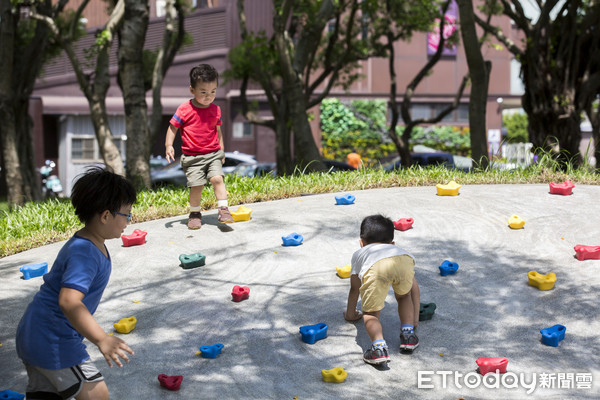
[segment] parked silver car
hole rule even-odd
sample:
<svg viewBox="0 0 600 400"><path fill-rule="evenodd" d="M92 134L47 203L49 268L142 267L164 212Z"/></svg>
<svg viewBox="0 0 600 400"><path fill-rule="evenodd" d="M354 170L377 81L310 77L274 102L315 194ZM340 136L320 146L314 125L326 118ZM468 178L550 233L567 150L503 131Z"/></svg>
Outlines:
<svg viewBox="0 0 600 400"><path fill-rule="evenodd" d="M161 167L151 171L151 182L153 187L170 185L181 186L185 186L187 183L187 179L183 170L180 164L180 159L178 158L172 162ZM253 155L237 152L225 152L225 162L223 165L223 170L225 174L231 173L237 165L242 163L253 164L257 163Z"/></svg>

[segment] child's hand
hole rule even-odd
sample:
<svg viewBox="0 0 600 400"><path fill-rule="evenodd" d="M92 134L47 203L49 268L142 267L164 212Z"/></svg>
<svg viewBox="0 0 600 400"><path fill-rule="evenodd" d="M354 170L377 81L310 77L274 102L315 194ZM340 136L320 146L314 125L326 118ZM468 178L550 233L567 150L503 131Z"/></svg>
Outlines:
<svg viewBox="0 0 600 400"><path fill-rule="evenodd" d="M351 315L346 312L343 313L345 320L349 322L355 322L361 319L363 315L362 314L360 311L356 310L355 309L353 314L351 314Z"/></svg>
<svg viewBox="0 0 600 400"><path fill-rule="evenodd" d="M112 361L114 361L119 367L123 367L120 357L127 362L129 362L129 358L125 352L126 352L132 355L134 354L133 350L121 339L114 336L109 336L107 335L96 345L104 356L108 364L111 369L113 366Z"/></svg>
<svg viewBox="0 0 600 400"><path fill-rule="evenodd" d="M169 163L173 161L174 161L174 155L175 155L174 151L174 147L172 145L170 146L166 146L166 159Z"/></svg>

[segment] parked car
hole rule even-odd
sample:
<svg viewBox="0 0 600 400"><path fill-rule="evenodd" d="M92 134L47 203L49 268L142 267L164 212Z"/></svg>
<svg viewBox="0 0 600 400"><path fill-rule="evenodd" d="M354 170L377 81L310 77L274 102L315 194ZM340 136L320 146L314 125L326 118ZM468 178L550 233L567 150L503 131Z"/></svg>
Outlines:
<svg viewBox="0 0 600 400"><path fill-rule="evenodd" d="M154 156L150 158L149 163L150 170L153 171L161 168L169 164L167 160L161 156Z"/></svg>
<svg viewBox="0 0 600 400"><path fill-rule="evenodd" d="M428 153L411 153L412 160L414 165L418 165L424 167L435 165L441 165L449 169L455 168L454 157L452 154L439 152L430 152ZM396 157L392 162L382 167L384 170L389 171L402 168L400 157Z"/></svg>
<svg viewBox="0 0 600 400"><path fill-rule="evenodd" d="M324 159L323 162L327 168L329 170L326 172L348 171L354 171L357 169L356 168L344 162L337 161L333 160Z"/></svg>
<svg viewBox="0 0 600 400"><path fill-rule="evenodd" d="M236 151L232 152L226 152L225 155L226 159L223 165L223 172L226 174L232 173L237 166L243 163L248 164L256 164L257 162L255 159L254 155L247 154Z"/></svg>
<svg viewBox="0 0 600 400"><path fill-rule="evenodd" d="M180 164L180 159L178 158L174 161L154 170L151 169L151 182L153 187L169 185L184 186L187 184L187 179L183 170ZM243 153L237 152L225 152L225 162L223 165L223 169L224 173L231 173L236 166L241 163L256 164L257 162L254 158L254 156Z"/></svg>
<svg viewBox="0 0 600 400"><path fill-rule="evenodd" d="M276 165L275 163L259 163L261 162L252 164L248 163L244 163L238 164L235 168L232 173L241 176L249 177L269 175L275 175Z"/></svg>

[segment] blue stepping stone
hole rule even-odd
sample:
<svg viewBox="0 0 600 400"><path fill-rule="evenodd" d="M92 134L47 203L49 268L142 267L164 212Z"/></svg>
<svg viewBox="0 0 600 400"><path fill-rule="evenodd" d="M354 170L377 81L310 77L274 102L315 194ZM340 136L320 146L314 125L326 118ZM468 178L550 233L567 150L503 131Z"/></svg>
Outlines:
<svg viewBox="0 0 600 400"><path fill-rule="evenodd" d="M222 349L224 348L224 344L216 343L218 344L210 345L204 345L200 347L201 355L203 358L207 358L214 359L220 354Z"/></svg>
<svg viewBox="0 0 600 400"><path fill-rule="evenodd" d="M347 195L339 196L335 196L336 204L339 205L349 205L354 203L355 201L355 196L351 194L345 194Z"/></svg>
<svg viewBox="0 0 600 400"><path fill-rule="evenodd" d="M300 327L299 330L302 337L302 341L309 344L313 344L317 341L323 339L327 337L327 333L328 325L324 323L321 323L313 325L305 326Z"/></svg>
<svg viewBox="0 0 600 400"><path fill-rule="evenodd" d="M551 327L540 330L540 332L542 335L542 342L547 345L554 347L558 347L560 341L564 340L566 331L566 327L562 325L558 324Z"/></svg>
<svg viewBox="0 0 600 400"><path fill-rule="evenodd" d="M454 263L447 260L445 260L439 267L441 276L445 276L453 274L458 270L459 266L457 263Z"/></svg>
<svg viewBox="0 0 600 400"><path fill-rule="evenodd" d="M46 262L36 264L30 264L20 267L20 271L23 275L23 279L27 280L36 277L44 275L48 272L48 263Z"/></svg>
<svg viewBox="0 0 600 400"><path fill-rule="evenodd" d="M303 236L299 234L294 232L286 236L282 236L283 246L297 246L303 243Z"/></svg>

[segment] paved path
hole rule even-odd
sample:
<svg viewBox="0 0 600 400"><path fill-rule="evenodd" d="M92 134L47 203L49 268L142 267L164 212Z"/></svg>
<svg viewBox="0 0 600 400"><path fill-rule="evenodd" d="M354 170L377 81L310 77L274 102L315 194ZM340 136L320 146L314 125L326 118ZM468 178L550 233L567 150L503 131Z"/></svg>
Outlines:
<svg viewBox="0 0 600 400"><path fill-rule="evenodd" d="M113 261L113 273L95 317L108 332L120 318L135 316L139 322L132 333L122 336L137 353L123 369L108 368L92 344L87 347L105 376L113 399L323 399L358 398L449 399L598 398L600 383L600 327L598 295L600 287L600 260L577 261L574 257L574 244L600 245L598 203L600 186L576 186L571 197L549 195L547 185L464 186L457 197L436 196L435 187L398 188L356 191L356 204L336 207L333 193L248 205L253 209L252 220L220 227L214 210L204 213L204 225L200 231L187 230L186 215L129 226L126 234L137 228L148 231L146 245L124 248L118 239L107 242ZM392 218L411 217L416 221L412 230L396 233L395 242L417 256L416 275L420 285L422 302L436 302L437 310L433 320L421 322L418 331L421 345L411 356L397 352L399 327L394 298L390 292L381 318L393 361L383 370L363 363L361 356L369 341L362 323L352 324L343 320L349 282L336 276L335 267L347 264L358 245L359 224L366 215L380 212ZM21 280L18 268L25 263L53 262L62 242L0 259L0 389L25 390L26 374L14 351L14 335L20 316L42 282L40 278ZM509 358L508 375L498 388L486 388L477 378L475 360L481 356ZM527 271L556 272L558 279L555 289L544 292L527 285ZM301 342L298 327L321 322L329 324L328 338L311 345ZM566 338L557 349L541 344L539 329L561 323L567 327ZM207 256L207 266L187 271L179 267L178 255L200 252ZM341 366L349 373L346 382L339 384L321 382L320 370ZM167 392L158 385L157 374L184 375L180 392ZM223 353L216 359L204 359L195 355L201 345L224 343ZM239 303L231 302L231 288L237 284L251 287L250 299ZM459 263L460 268L455 276L440 277L438 266L446 259ZM297 247L282 247L281 236L294 232L304 235L304 243ZM510 230L506 220L515 213L527 221L524 230ZM507 378L521 375L534 390L528 397L526 385ZM553 378L550 389L542 388L546 377ZM590 378L592 389L583 388ZM467 373L470 387L464 386Z"/></svg>

